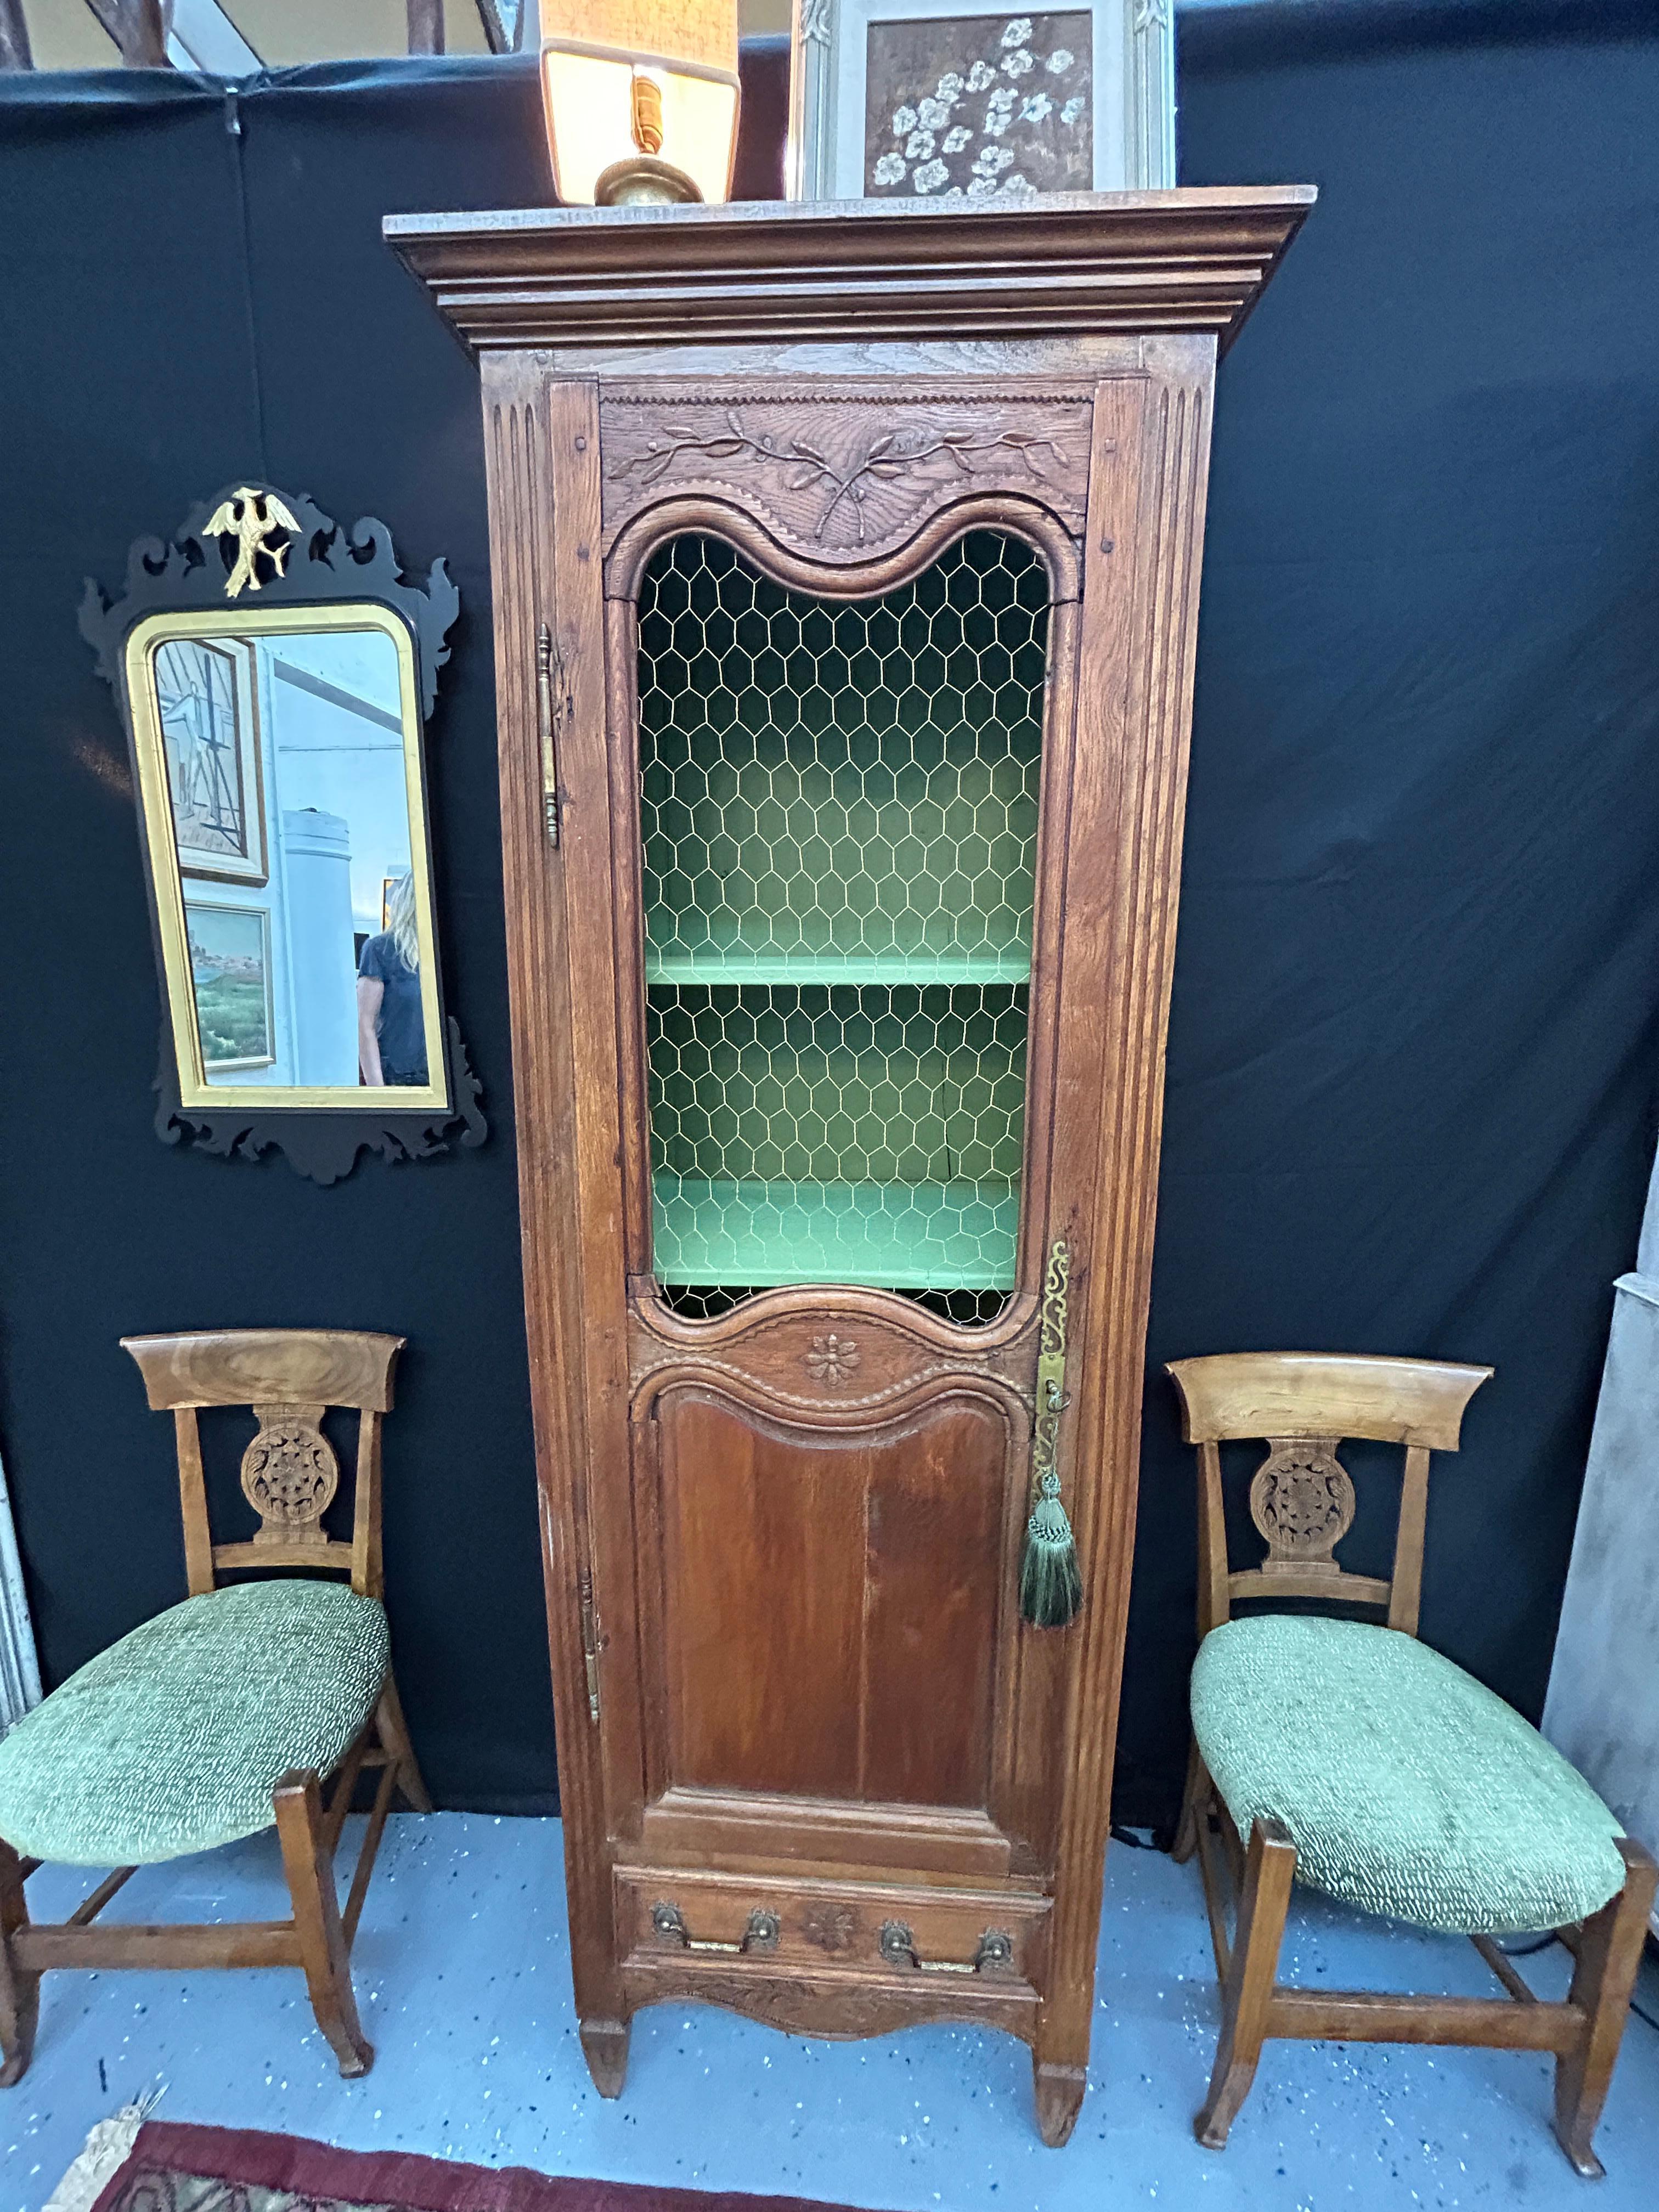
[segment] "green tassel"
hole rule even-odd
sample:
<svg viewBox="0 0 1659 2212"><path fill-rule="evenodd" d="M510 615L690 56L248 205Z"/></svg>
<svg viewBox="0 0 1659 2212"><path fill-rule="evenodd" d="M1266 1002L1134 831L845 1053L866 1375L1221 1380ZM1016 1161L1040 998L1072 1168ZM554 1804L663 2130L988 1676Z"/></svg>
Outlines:
<svg viewBox="0 0 1659 2212"><path fill-rule="evenodd" d="M1083 1591L1074 1537L1060 1498L1059 1477L1050 1471L1040 1477L1038 1500L1030 1517L1022 1562L1020 1595L1023 1617L1037 1627L1066 1627L1076 1618L1082 1607Z"/></svg>

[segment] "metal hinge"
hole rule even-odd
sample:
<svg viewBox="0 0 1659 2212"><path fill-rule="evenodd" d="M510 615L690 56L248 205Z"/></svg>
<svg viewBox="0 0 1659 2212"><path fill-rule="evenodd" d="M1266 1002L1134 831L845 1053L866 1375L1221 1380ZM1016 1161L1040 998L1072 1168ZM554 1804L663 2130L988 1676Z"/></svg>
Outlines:
<svg viewBox="0 0 1659 2212"><path fill-rule="evenodd" d="M549 624L544 621L538 627L537 644L537 684L544 825L549 842L556 848L560 841L560 804L556 732L565 708L565 665L562 654L556 648Z"/></svg>
<svg viewBox="0 0 1659 2212"><path fill-rule="evenodd" d="M588 1706L591 1721L597 1723L600 1717L600 1696L594 1603L591 1573L583 1571L579 1578L580 1629L586 1674Z"/></svg>

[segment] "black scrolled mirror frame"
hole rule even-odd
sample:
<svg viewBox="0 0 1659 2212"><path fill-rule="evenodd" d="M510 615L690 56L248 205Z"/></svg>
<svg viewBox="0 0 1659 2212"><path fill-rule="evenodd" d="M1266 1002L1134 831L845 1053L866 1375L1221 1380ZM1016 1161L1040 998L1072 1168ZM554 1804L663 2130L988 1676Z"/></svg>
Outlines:
<svg viewBox="0 0 1659 2212"><path fill-rule="evenodd" d="M185 1141L219 1157L256 1158L275 1147L303 1177L328 1185L349 1174L365 1149L390 1160L427 1158L445 1151L458 1122L461 1146L476 1147L488 1133L479 1103L482 1087L471 1068L458 1024L445 1006L434 900L433 934L448 1088L448 1111L423 1108L402 1113L362 1106L335 1110L307 1105L183 1107L155 884L145 831L139 763L125 667L127 637L139 622L153 615L224 610L256 580L259 596L247 606L369 604L392 612L410 635L422 724L432 716L438 670L448 658L447 634L459 611L459 596L441 558L434 562L424 585L404 580L386 525L369 516L344 529L308 499L245 480L195 507L170 540L141 536L129 549L125 592L112 600L88 577L78 623L115 696L128 741L161 1002L161 1030L155 1128L166 1144ZM422 806L430 884L430 809Z"/></svg>

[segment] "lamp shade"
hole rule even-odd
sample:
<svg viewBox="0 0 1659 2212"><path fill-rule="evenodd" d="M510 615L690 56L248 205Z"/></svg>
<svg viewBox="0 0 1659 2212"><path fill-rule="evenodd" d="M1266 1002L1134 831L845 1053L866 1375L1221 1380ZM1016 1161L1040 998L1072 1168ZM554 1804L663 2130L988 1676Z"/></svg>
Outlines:
<svg viewBox="0 0 1659 2212"><path fill-rule="evenodd" d="M542 83L556 188L562 203L593 203L596 198L646 197L726 200L730 188L738 104L737 0L540 0ZM676 178L684 189L653 193L617 193L614 178L623 171Z"/></svg>

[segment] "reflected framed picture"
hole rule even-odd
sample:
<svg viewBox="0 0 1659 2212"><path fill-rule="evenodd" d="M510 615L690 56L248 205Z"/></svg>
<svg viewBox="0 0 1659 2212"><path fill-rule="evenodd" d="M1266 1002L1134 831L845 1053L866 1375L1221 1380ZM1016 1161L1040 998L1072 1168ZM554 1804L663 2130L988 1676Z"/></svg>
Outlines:
<svg viewBox="0 0 1659 2212"><path fill-rule="evenodd" d="M1174 54L1170 0L1104 0L1020 13L980 0L795 0L788 174L792 198L963 201L1029 198L1042 192L1154 189L1175 185Z"/></svg>
<svg viewBox="0 0 1659 2212"><path fill-rule="evenodd" d="M227 1073L270 1067L275 1060L269 909L254 906L220 904L186 899L183 905L198 1034L209 1081Z"/></svg>
<svg viewBox="0 0 1659 2212"><path fill-rule="evenodd" d="M257 692L252 653L244 643L198 637L169 641L156 653L155 674L159 716L181 871L189 876L264 884L268 876Z"/></svg>

